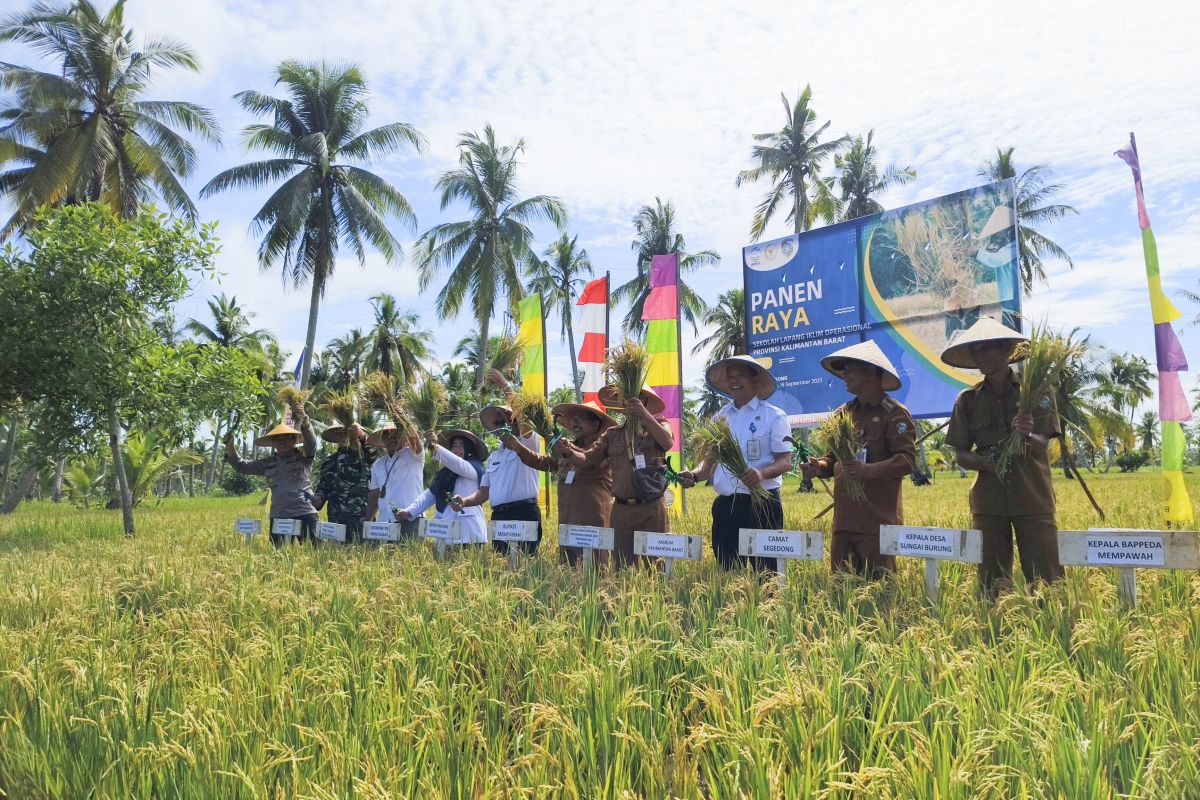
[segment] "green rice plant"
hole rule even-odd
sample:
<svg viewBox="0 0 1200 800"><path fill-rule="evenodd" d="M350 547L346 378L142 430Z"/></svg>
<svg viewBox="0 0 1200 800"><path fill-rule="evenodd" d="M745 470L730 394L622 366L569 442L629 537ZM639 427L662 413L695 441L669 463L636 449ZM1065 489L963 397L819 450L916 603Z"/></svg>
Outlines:
<svg viewBox="0 0 1200 800"><path fill-rule="evenodd" d="M439 417L449 408L449 398L444 386L436 377L428 376L419 385L406 387L404 391L404 405L409 415L419 429L423 431L438 431Z"/></svg>
<svg viewBox="0 0 1200 800"><path fill-rule="evenodd" d="M641 429L640 422L626 414L624 407L630 400L639 398L642 390L645 386L651 363L651 356L645 348L630 340L625 340L622 344L608 351L605 364L605 372L608 383L614 387L621 407L610 407L609 411L617 411L625 414L626 424L631 434L637 436Z"/></svg>
<svg viewBox="0 0 1200 800"><path fill-rule="evenodd" d="M344 392L329 392L318 406L318 410L329 418L333 424L343 427L348 431L354 425L358 423L357 414L358 398L354 392L349 390ZM347 437L347 442L353 450L361 450L361 443L357 437Z"/></svg>
<svg viewBox="0 0 1200 800"><path fill-rule="evenodd" d="M827 451L833 454L839 463L846 464L854 463L857 459L857 453L860 443L851 415L839 410L822 420L817 429L817 437ZM837 480L844 483L850 497L857 502L865 502L867 498L861 481L843 471Z"/></svg>
<svg viewBox="0 0 1200 800"><path fill-rule="evenodd" d="M1049 330L1044 322L1034 328L1029 340L1018 344L1016 355L1023 358L1020 367L1021 381L1017 402L1017 413L1033 415L1046 412L1053 402L1064 370L1070 359L1078 356L1078 351L1069 338L1056 335ZM1016 457L1027 455L1029 446L1028 439L1014 429L994 451L997 474L1003 477L1011 468Z"/></svg>
<svg viewBox="0 0 1200 800"><path fill-rule="evenodd" d="M696 426L690 438L691 452L698 458L716 468L723 467L728 470L735 479L739 479L748 468L741 445L731 430L727 419L723 417L705 419ZM748 487L752 505L759 509L771 500L771 494L759 484L753 487Z"/></svg>
<svg viewBox="0 0 1200 800"><path fill-rule="evenodd" d="M508 404L513 412L514 419L535 432L548 442L556 437L558 432L557 426L545 397L540 394L520 390L512 394L508 399Z"/></svg>
<svg viewBox="0 0 1200 800"><path fill-rule="evenodd" d="M408 441L419 435L418 431L400 399L395 378L377 370L364 377L360 385L360 396L365 405L387 416L395 425L403 441Z"/></svg>

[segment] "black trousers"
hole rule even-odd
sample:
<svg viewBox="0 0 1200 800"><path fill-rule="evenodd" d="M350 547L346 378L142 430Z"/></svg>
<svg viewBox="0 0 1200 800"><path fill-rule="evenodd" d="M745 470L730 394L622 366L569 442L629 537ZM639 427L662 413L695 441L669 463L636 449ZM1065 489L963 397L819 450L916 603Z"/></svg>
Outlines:
<svg viewBox="0 0 1200 800"><path fill-rule="evenodd" d="M491 517L492 521L534 521L538 523L537 534L537 540L520 542L521 550L530 555L535 555L543 535L540 509L536 498L525 501L519 501L493 506ZM495 550L504 555L508 555L510 542L493 540L492 545Z"/></svg>
<svg viewBox="0 0 1200 800"><path fill-rule="evenodd" d="M779 489L770 490L771 498L759 508L755 508L749 495L738 493L727 496L718 496L712 505L712 546L714 554L721 567L728 570L741 569L748 564L761 571L773 570L776 566L775 559L760 557L746 557L738 554L739 530L743 528L764 529L781 529L783 524L783 512Z"/></svg>
<svg viewBox="0 0 1200 800"><path fill-rule="evenodd" d="M328 520L334 523L346 525L346 545L362 543L363 521L361 514L345 513L335 513L331 508L328 514Z"/></svg>
<svg viewBox="0 0 1200 800"><path fill-rule="evenodd" d="M318 513L294 517L301 522L301 533L297 536L278 535L270 532L270 542L277 547L282 547L288 540L316 542L316 529L318 521ZM270 525L273 530L274 517L270 519Z"/></svg>

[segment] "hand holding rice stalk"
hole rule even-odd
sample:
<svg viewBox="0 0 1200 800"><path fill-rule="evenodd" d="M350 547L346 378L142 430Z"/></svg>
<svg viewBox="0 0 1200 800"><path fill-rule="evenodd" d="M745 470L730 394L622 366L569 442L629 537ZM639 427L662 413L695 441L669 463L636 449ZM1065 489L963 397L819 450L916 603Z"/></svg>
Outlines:
<svg viewBox="0 0 1200 800"><path fill-rule="evenodd" d="M415 424L423 431L436 431L440 417L449 407L448 395L442 383L431 376L427 377L417 388L407 387L404 392L404 405Z"/></svg>
<svg viewBox="0 0 1200 800"><path fill-rule="evenodd" d="M1015 355L1024 359L1021 365L1021 382L1017 402L1017 413L1033 415L1046 409L1056 395L1062 373L1073 356L1075 351L1068 337L1056 336L1049 331L1043 322L1033 330L1029 340L1020 344ZM1011 469L1015 457L1027 455L1029 444L1027 437L1014 430L995 448L994 455L997 474L1002 477Z"/></svg>
<svg viewBox="0 0 1200 800"><path fill-rule="evenodd" d="M840 411L824 419L818 427L817 433L828 452L832 453L838 462L845 464L856 462L859 443L853 420L850 414ZM843 482L850 497L857 502L865 502L867 498L861 481L843 471L837 480Z"/></svg>
<svg viewBox="0 0 1200 800"><path fill-rule="evenodd" d="M612 408L624 413L626 424L631 434L636 437L641 431L640 422L624 411L624 407L631 400L639 398L648 376L652 357L645 348L629 340L625 340L620 346L610 349L605 364L605 372L608 380L616 389L622 408Z"/></svg>
<svg viewBox="0 0 1200 800"><path fill-rule="evenodd" d="M357 424L356 410L357 406L357 399L353 392L348 390L342 393L333 393L327 396L326 400L317 409L346 429L348 445L355 451L361 450L361 443L356 436L349 435L352 427Z"/></svg>
<svg viewBox="0 0 1200 800"><path fill-rule="evenodd" d="M289 385L279 389L276 395L276 400L289 409L298 404L303 407L310 393L310 390L301 390Z"/></svg>
<svg viewBox="0 0 1200 800"><path fill-rule="evenodd" d="M523 389L508 397L508 403L513 412L514 421L532 430L538 434L547 442L557 437L558 430L550 408L545 398L541 394L532 393Z"/></svg>
<svg viewBox="0 0 1200 800"><path fill-rule="evenodd" d="M382 372L378 371L370 374L363 379L360 390L361 398L365 404L387 415L394 423L403 441L409 442L418 436L418 432L406 412L398 397L395 379Z"/></svg>
<svg viewBox="0 0 1200 800"><path fill-rule="evenodd" d="M691 448L696 457L716 467L725 467L738 481L747 470L748 466L741 446L724 417L708 418L696 428L691 437ZM756 509L771 499L770 493L760 485L748 487L752 504Z"/></svg>

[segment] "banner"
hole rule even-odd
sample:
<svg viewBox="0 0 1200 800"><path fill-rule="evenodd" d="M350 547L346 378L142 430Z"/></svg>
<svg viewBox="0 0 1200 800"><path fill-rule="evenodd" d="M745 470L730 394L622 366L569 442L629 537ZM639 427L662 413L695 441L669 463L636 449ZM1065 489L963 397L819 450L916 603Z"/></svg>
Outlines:
<svg viewBox="0 0 1200 800"><path fill-rule="evenodd" d="M1186 356L1171 323L1182 316L1162 290L1156 243L1150 223L1144 198L1140 167L1134 136L1130 134L1130 144L1114 153L1131 168L1134 180L1136 201L1145 259L1145 265L1154 330L1159 388L1159 413L1161 429L1161 457L1164 494L1163 518L1166 522L1183 525L1193 522L1193 511L1182 473L1186 444L1181 423L1191 419L1191 411L1179 374L1188 370Z"/></svg>
<svg viewBox="0 0 1200 800"><path fill-rule="evenodd" d="M600 405L598 393L604 384L603 370L608 341L608 317L609 313L608 290L608 276L587 283L577 302L580 309L578 330L582 335L577 361L581 376L581 388L584 402L592 401Z"/></svg>
<svg viewBox="0 0 1200 800"><path fill-rule="evenodd" d="M540 295L535 294L527 297L519 302L519 326L517 338L524 349L521 371L523 388L533 393L545 396L547 387L546 376L545 333L542 300Z"/></svg>
<svg viewBox="0 0 1200 800"><path fill-rule="evenodd" d="M661 397L665 404L664 415L670 424L674 439L673 447L666 457L675 470L681 469L681 449L683 432L681 422L681 370L679 333L678 254L652 256L650 290L643 305L642 320L647 322L646 349L651 355L651 364L648 379L649 386Z"/></svg>
<svg viewBox="0 0 1200 800"><path fill-rule="evenodd" d="M979 381L978 373L947 367L938 355L954 331L970 327L980 316L991 316L1018 330L1020 303L1015 196L1012 181L1003 181L928 201L743 248L743 263L748 350L770 369L779 386L771 402L785 410L793 426L812 425L848 399L843 382L821 369L820 359L830 352L869 339L874 340L900 372L903 387L892 394L916 417L948 417L959 391Z"/></svg>

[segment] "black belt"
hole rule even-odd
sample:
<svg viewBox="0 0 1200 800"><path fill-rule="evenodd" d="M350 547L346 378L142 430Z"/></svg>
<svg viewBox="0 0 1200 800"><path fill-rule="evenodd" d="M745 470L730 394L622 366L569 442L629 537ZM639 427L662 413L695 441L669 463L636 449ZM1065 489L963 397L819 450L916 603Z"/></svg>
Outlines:
<svg viewBox="0 0 1200 800"><path fill-rule="evenodd" d="M636 505L654 503L663 498L661 496L656 498L643 500L630 498L627 499L614 497L614 502L619 505L638 506Z"/></svg>
<svg viewBox="0 0 1200 800"><path fill-rule="evenodd" d="M515 501L497 505L492 505L492 510L493 512L506 510L514 508L529 506L531 505L537 508L538 502L536 498L532 498L530 499Z"/></svg>

